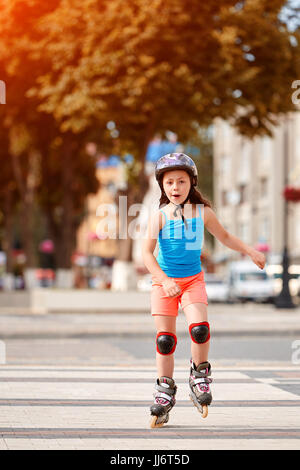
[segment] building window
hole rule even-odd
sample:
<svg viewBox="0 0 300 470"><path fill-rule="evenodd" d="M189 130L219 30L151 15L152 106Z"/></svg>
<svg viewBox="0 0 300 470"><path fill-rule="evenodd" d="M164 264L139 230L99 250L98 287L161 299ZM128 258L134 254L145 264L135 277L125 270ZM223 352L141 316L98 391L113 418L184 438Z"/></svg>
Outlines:
<svg viewBox="0 0 300 470"><path fill-rule="evenodd" d="M261 159L266 162L272 161L271 160L272 156L272 152L273 142L271 138L267 136L266 136L262 138L261 145Z"/></svg>
<svg viewBox="0 0 300 470"><path fill-rule="evenodd" d="M300 224L296 224L296 243L297 241L300 245Z"/></svg>
<svg viewBox="0 0 300 470"><path fill-rule="evenodd" d="M239 204L243 204L246 200L246 184L245 186L244 184L239 186L240 197Z"/></svg>
<svg viewBox="0 0 300 470"><path fill-rule="evenodd" d="M267 216L262 219L261 223L260 238L264 240L268 240L269 238L269 219Z"/></svg>
<svg viewBox="0 0 300 470"><path fill-rule="evenodd" d="M238 226L238 228L239 238L245 242L248 242L249 238L249 224L246 222L240 222Z"/></svg>
<svg viewBox="0 0 300 470"><path fill-rule="evenodd" d="M221 172L221 175L224 176L228 175L230 172L230 163L231 165L230 157L226 155L223 155L221 158L220 168Z"/></svg>
<svg viewBox="0 0 300 470"><path fill-rule="evenodd" d="M242 183L248 182L250 177L251 172L250 167L252 146L252 143L245 139L243 139L241 145L241 156L239 166L239 181Z"/></svg>
<svg viewBox="0 0 300 470"><path fill-rule="evenodd" d="M260 179L260 195L262 199L268 195L268 179L265 177L264 177Z"/></svg>

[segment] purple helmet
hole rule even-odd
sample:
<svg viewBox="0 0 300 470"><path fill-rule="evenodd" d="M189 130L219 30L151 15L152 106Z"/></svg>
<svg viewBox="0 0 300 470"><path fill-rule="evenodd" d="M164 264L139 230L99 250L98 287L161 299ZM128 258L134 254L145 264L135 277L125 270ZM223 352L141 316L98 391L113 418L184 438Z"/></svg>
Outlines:
<svg viewBox="0 0 300 470"><path fill-rule="evenodd" d="M197 186L197 179L198 175L197 168L193 160L187 155L183 153L170 153L172 154L167 154L161 157L157 162L155 168L155 176L158 182L161 183L161 175L167 171L174 170L182 170L187 171L192 178L192 184Z"/></svg>

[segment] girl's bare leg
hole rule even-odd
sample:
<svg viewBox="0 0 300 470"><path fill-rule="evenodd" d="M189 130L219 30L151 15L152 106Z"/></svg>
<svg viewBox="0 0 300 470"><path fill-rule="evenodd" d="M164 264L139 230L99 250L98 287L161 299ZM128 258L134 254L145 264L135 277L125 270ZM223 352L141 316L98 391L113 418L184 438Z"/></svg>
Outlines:
<svg viewBox="0 0 300 470"><path fill-rule="evenodd" d="M158 377L166 376L165 377L173 378L174 366L174 353L167 355L163 355L157 352L156 353L156 360ZM167 332L172 333L176 336L176 317L172 316L160 315L154 315L154 317L157 333L162 332Z"/></svg>
<svg viewBox="0 0 300 470"><path fill-rule="evenodd" d="M207 305L203 303L194 303L196 304L191 304L185 307L184 311L189 327L193 323L198 323L208 321L207 316ZM200 363L208 361L208 356L210 341L202 344L198 344L191 340L191 353L192 359L197 367Z"/></svg>

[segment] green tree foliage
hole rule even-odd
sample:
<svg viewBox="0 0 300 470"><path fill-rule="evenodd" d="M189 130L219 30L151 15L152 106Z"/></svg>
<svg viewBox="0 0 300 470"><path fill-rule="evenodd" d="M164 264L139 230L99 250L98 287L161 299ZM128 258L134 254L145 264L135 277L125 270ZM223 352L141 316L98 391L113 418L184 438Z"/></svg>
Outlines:
<svg viewBox="0 0 300 470"><path fill-rule="evenodd" d="M299 29L291 33L280 13L286 1L249 0L238 2L231 0L203 2L196 0L155 0L151 2L114 0L62 0L59 7L38 24L38 29L44 38L40 49L41 57L48 57L54 66L39 79L38 96L44 101L40 108L54 114L62 123L62 127L77 131L88 126L96 117L103 126L108 118L114 120L120 133L120 139L126 149L143 159L146 144L155 133L171 129L178 134L180 140L185 141L194 133L194 124L205 126L210 124L215 117L230 118L241 132L250 136L270 132L270 127L278 114L293 109L291 98L291 84L299 75L299 60L300 42Z"/></svg>

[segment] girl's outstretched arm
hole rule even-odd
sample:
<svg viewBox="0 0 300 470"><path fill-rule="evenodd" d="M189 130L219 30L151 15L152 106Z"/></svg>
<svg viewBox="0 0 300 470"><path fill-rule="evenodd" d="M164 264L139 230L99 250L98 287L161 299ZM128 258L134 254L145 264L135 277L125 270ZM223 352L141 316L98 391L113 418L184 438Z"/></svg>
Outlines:
<svg viewBox="0 0 300 470"><path fill-rule="evenodd" d="M213 210L207 206L205 206L204 211L204 223L207 230L224 245L230 248L243 254L248 255L257 266L262 269L264 268L266 261L264 254L256 250L252 247L246 244L241 240L227 231L225 229L220 223L217 218Z"/></svg>

